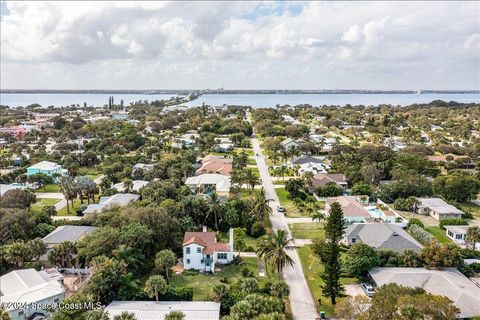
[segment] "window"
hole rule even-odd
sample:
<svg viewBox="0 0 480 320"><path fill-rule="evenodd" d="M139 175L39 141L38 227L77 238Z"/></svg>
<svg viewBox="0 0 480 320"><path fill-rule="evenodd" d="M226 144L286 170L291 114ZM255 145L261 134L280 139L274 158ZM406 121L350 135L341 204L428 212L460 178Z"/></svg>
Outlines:
<svg viewBox="0 0 480 320"><path fill-rule="evenodd" d="M217 258L222 260L227 259L227 253L218 253L217 256Z"/></svg>
<svg viewBox="0 0 480 320"><path fill-rule="evenodd" d="M463 239L463 235L461 234L456 234L455 238L457 239L461 239L459 240Z"/></svg>
<svg viewBox="0 0 480 320"><path fill-rule="evenodd" d="M187 247L186 250L186 254L190 254L190 247Z"/></svg>
<svg viewBox="0 0 480 320"><path fill-rule="evenodd" d="M351 243L356 243L356 238L351 238Z"/></svg>
<svg viewBox="0 0 480 320"><path fill-rule="evenodd" d="M202 248L198 247L197 248L197 253L201 253L202 252Z"/></svg>
<svg viewBox="0 0 480 320"><path fill-rule="evenodd" d="M186 264L190 264L190 259L187 259L186 262Z"/></svg>

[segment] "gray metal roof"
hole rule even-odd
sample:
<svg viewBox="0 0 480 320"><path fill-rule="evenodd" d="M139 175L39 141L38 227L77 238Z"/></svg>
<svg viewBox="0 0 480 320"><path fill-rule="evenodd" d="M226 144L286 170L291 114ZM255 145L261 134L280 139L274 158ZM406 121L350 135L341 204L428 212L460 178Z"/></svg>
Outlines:
<svg viewBox="0 0 480 320"><path fill-rule="evenodd" d="M352 238L357 238L362 242L376 249L389 249L398 252L402 252L407 249L419 251L423 246L398 225L385 223L368 223L366 224L353 224L347 227L345 233L345 237Z"/></svg>
<svg viewBox="0 0 480 320"><path fill-rule="evenodd" d="M462 214L464 213L455 207L447 203L443 200L439 198L416 198L422 203L418 206L421 207L427 207L435 211L436 212L443 214Z"/></svg>
<svg viewBox="0 0 480 320"><path fill-rule="evenodd" d="M380 286L392 283L412 288L419 287L432 294L446 296L454 302L460 310L459 318L467 318L480 316L480 288L477 286L455 268L446 268L443 270L429 270L422 268L373 268L369 272L376 285Z"/></svg>
<svg viewBox="0 0 480 320"><path fill-rule="evenodd" d="M114 301L104 309L108 312L111 319L125 311L134 314L137 320L163 320L167 314L173 311L182 311L185 315L185 320L218 320L220 316L220 303L207 301L198 301L194 302L190 301Z"/></svg>
<svg viewBox="0 0 480 320"><path fill-rule="evenodd" d="M83 235L91 233L97 229L96 227L86 226L80 226L66 225L64 226L59 226L53 231L42 239L46 244L58 244L67 241L75 242L80 239Z"/></svg>

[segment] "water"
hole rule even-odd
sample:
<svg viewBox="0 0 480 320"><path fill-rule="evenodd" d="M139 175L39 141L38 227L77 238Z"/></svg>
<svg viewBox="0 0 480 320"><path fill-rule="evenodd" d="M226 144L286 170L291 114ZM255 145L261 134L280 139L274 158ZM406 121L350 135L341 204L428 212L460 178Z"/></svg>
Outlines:
<svg viewBox="0 0 480 320"><path fill-rule="evenodd" d="M200 106L204 103L208 105L248 105L256 107L273 107L277 105L289 105L310 104L314 106L329 105L343 105L347 104L356 105L376 105L380 104L403 105L401 106L417 103L426 103L436 100L452 101L468 103L475 102L480 103L480 94L476 93L472 94L444 93L433 93L431 94L320 94L205 94L198 99L185 104L188 106ZM136 94L87 94L69 93L65 94L51 93L32 94L16 93L4 93L0 95L0 104L13 107L20 106L26 106L30 104L37 103L43 106L67 106L78 103L81 107L85 101L89 107L91 105L99 107L108 104L108 97L113 95L116 103L123 99L126 106L133 102L143 100L151 101L170 98L173 95L165 94L158 95Z"/></svg>

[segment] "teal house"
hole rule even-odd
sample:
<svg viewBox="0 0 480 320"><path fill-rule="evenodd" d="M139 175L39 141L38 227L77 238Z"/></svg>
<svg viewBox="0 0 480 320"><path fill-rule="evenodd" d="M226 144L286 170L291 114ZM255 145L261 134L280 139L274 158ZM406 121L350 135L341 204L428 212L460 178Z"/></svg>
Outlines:
<svg viewBox="0 0 480 320"><path fill-rule="evenodd" d="M38 173L42 173L47 175L50 176L58 175L62 175L66 174L67 170L63 169L62 168L59 164L53 162L47 161L42 161L38 163L27 168L27 175L30 176Z"/></svg>

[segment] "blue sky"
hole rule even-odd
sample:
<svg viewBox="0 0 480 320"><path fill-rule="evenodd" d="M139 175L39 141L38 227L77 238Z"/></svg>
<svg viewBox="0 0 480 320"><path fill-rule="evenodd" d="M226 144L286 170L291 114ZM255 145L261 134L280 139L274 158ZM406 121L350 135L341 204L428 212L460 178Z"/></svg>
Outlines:
<svg viewBox="0 0 480 320"><path fill-rule="evenodd" d="M28 1L1 2L1 88L60 88L71 89L94 88L237 88L241 89L260 88L330 89L337 88L384 89L480 89L480 2L401 2L347 1L295 2L220 2L176 2L106 1L102 2Z"/></svg>

